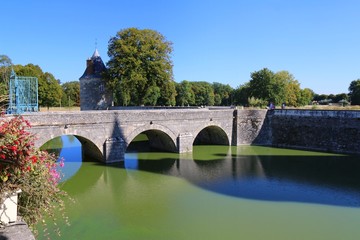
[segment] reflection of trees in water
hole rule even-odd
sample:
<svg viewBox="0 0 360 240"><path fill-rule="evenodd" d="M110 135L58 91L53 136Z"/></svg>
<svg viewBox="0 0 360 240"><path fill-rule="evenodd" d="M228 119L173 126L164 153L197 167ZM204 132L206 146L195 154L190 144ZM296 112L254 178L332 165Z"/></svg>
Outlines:
<svg viewBox="0 0 360 240"><path fill-rule="evenodd" d="M187 179L200 186L211 191L237 197L263 200L304 202L346 206L360 207L360 175L358 174L360 169L360 162L354 157L324 155L312 156L290 155L279 156L268 154L250 155L257 152L252 153L247 151L245 156L238 148L231 148L235 151L230 158L227 154L226 160L215 160L209 161L205 164L198 164L199 161L195 161L197 168L191 167L185 169L192 169L185 174ZM231 167L232 171L228 171Z"/></svg>
<svg viewBox="0 0 360 240"><path fill-rule="evenodd" d="M196 146L192 155L179 156L179 160L173 158L166 167L160 163L167 163L167 159L160 161L147 161L145 156L141 160L145 163L139 166L139 170L153 172L161 172L168 175L179 176L194 184L211 191L227 195L244 198L264 200L305 202L347 206L360 206L360 165L356 158L341 156L322 155L314 156L290 154L280 155L272 155L271 148L251 147L232 147L228 148L219 146ZM150 164L157 162L156 171ZM278 148L274 153L280 152Z"/></svg>
<svg viewBox="0 0 360 240"><path fill-rule="evenodd" d="M43 145L42 145L40 149L48 151L49 153L53 153L57 156L59 156L63 147L64 147L64 143L62 137L60 136L61 137L56 137L50 140Z"/></svg>
<svg viewBox="0 0 360 240"><path fill-rule="evenodd" d="M73 135L67 135L67 136L69 143L74 143L78 141L78 139Z"/></svg>
<svg viewBox="0 0 360 240"><path fill-rule="evenodd" d="M82 191L92 187L95 182L107 180L109 184L115 177L116 171L106 171L106 179L103 171L114 167L131 171L136 170L173 176L177 176L185 179L195 185L213 192L237 197L262 200L304 202L346 206L360 207L360 162L354 157L326 155L296 155L302 152L295 153L283 151L284 155L279 154L281 150L271 150L271 148L247 147L203 146L195 146L192 154L181 154L157 152L150 152L138 151L133 147L134 153L128 154L124 163L103 166L96 174L88 172L89 165L81 168L70 181L79 181ZM140 141L139 146L144 150L144 143ZM122 183L111 183L114 188ZM122 177L125 182L128 176L126 174ZM131 167L127 169L127 161Z"/></svg>

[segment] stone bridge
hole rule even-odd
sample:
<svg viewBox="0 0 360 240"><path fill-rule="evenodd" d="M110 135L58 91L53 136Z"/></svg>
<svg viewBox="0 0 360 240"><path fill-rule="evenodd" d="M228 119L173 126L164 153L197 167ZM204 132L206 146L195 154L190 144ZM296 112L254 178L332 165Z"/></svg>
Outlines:
<svg viewBox="0 0 360 240"><path fill-rule="evenodd" d="M27 114L23 115L25 119L29 120L32 126L31 131L37 135L36 146L39 147L53 138L64 135L75 135L82 144L83 154L107 163L122 161L127 148L134 138L144 132L148 137L150 146L163 150L181 153L191 152L193 144L199 144L238 145L255 143L268 111L264 110L254 111L250 110L222 109L169 109L147 110L119 110L97 111L63 112L44 112Z"/></svg>

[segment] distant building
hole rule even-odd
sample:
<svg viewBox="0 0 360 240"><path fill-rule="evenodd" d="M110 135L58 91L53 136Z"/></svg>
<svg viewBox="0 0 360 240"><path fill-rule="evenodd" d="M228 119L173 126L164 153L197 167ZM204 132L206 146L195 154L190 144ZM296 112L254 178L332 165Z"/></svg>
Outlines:
<svg viewBox="0 0 360 240"><path fill-rule="evenodd" d="M86 61L86 69L83 75L79 78L80 84L80 110L101 110L108 109L112 104L113 98L112 91L108 90L105 81L102 76L103 72L107 70L99 54L97 48L91 58Z"/></svg>

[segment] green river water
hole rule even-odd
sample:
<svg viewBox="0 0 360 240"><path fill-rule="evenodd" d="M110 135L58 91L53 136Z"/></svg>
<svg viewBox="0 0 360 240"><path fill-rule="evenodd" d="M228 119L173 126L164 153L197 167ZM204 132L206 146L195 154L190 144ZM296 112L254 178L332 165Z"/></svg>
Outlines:
<svg viewBox="0 0 360 240"><path fill-rule="evenodd" d="M192 154L163 153L130 149L123 164L103 165L98 162L81 160L81 149L72 138L63 138L61 153L65 160L63 188L75 199L75 203L69 204L67 210L71 226L61 226L62 236L51 235L52 239L170 239L178 240L199 239L234 239L255 240L272 239L277 240L302 239L331 240L360 239L360 164L354 156L253 146L228 147L224 146L195 146Z"/></svg>

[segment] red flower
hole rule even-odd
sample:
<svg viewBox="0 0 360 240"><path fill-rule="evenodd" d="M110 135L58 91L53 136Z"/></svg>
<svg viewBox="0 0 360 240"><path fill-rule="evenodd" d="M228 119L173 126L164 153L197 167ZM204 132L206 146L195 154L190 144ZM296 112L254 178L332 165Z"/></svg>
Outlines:
<svg viewBox="0 0 360 240"><path fill-rule="evenodd" d="M37 161L37 156L32 156L31 159L33 164L35 164Z"/></svg>
<svg viewBox="0 0 360 240"><path fill-rule="evenodd" d="M17 146L11 146L7 149L14 151L12 152L16 152L17 148Z"/></svg>
<svg viewBox="0 0 360 240"><path fill-rule="evenodd" d="M6 157L5 154L0 154L0 158L3 159L7 158Z"/></svg>

